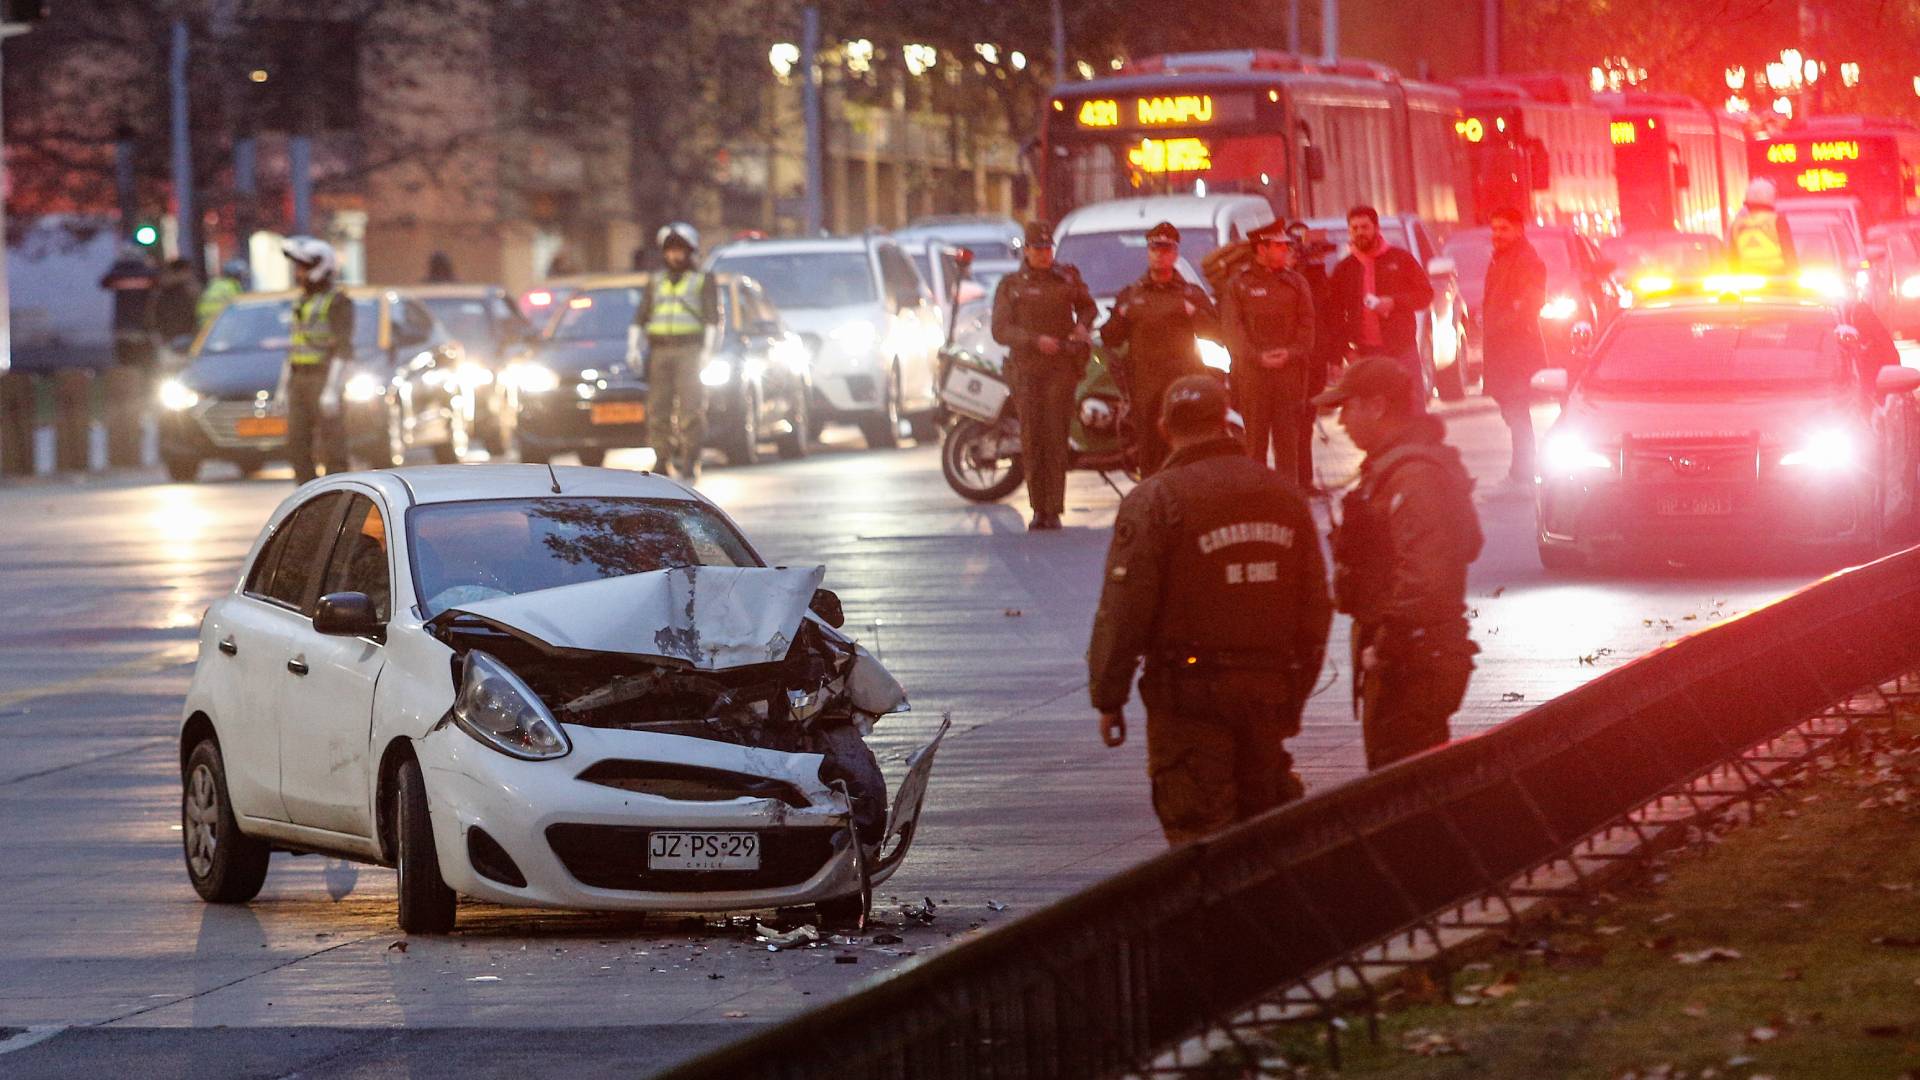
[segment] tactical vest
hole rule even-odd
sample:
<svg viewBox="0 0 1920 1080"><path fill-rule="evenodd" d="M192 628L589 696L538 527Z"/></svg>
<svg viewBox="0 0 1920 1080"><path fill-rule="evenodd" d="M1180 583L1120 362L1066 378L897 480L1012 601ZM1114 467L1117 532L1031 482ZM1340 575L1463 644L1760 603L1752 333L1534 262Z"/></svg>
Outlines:
<svg viewBox="0 0 1920 1080"><path fill-rule="evenodd" d="M214 318L237 296L242 292L239 283L228 277L218 277L208 284L201 294L196 306L196 315L198 323L203 326Z"/></svg>
<svg viewBox="0 0 1920 1080"><path fill-rule="evenodd" d="M338 344L331 325L330 314L333 304L341 295L338 289L330 289L324 293L298 298L294 304L288 363L296 368L323 364L333 353Z"/></svg>
<svg viewBox="0 0 1920 1080"><path fill-rule="evenodd" d="M1776 214L1768 214L1763 221L1759 215L1742 216L1733 227L1732 248L1737 265L1747 272L1765 274L1781 274L1786 270L1784 249L1779 237L1779 229L1783 227Z"/></svg>
<svg viewBox="0 0 1920 1080"><path fill-rule="evenodd" d="M1434 444L1412 442L1389 448L1359 486L1343 496L1341 520L1332 530L1333 588L1336 609L1363 621L1375 616L1389 594L1393 558L1389 518L1390 508L1376 500L1377 491L1400 466L1418 460L1437 461Z"/></svg>
<svg viewBox="0 0 1920 1080"><path fill-rule="evenodd" d="M696 272L687 272L676 283L663 274L654 278L652 284L652 303L645 331L649 338L674 337L702 334L705 326L699 308L704 276Z"/></svg>

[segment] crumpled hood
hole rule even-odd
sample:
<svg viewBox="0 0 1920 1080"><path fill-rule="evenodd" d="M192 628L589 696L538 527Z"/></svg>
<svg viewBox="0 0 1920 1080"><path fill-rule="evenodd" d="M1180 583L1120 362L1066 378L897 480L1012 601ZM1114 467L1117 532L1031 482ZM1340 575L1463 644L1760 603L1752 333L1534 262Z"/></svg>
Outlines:
<svg viewBox="0 0 1920 1080"><path fill-rule="evenodd" d="M823 579L825 567L787 568L688 566L587 582L465 604L437 617L441 621L460 611L550 648L633 655L687 663L696 669L714 671L779 661L785 657Z"/></svg>

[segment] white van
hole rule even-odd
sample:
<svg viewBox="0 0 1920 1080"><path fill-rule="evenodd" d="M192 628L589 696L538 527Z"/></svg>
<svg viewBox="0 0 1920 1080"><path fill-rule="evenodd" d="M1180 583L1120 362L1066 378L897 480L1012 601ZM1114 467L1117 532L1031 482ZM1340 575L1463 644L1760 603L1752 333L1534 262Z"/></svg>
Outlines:
<svg viewBox="0 0 1920 1080"><path fill-rule="evenodd" d="M1091 204L1072 211L1055 227L1056 260L1076 266L1103 311L1122 288L1141 277L1146 271L1146 230L1166 220L1181 231L1182 274L1206 286L1196 269L1213 249L1243 238L1251 230L1276 220L1270 204L1260 196L1241 194L1222 195L1167 195L1124 199Z"/></svg>

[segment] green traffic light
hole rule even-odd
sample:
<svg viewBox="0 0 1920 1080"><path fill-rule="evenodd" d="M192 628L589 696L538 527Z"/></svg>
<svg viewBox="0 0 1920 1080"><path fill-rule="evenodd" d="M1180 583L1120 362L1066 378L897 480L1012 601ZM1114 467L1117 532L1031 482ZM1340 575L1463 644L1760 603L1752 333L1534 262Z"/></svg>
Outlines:
<svg viewBox="0 0 1920 1080"><path fill-rule="evenodd" d="M143 246L151 246L159 240L159 230L151 225L141 225L136 228L133 234L134 241Z"/></svg>

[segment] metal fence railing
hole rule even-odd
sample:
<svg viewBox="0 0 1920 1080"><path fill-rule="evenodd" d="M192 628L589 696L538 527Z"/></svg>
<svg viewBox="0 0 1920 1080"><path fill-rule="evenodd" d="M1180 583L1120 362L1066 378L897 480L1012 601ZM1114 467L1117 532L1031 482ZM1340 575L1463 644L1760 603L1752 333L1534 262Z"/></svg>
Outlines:
<svg viewBox="0 0 1920 1080"><path fill-rule="evenodd" d="M1150 861L959 946L863 991L798 1016L666 1073L672 1080L1093 1077L1134 1070L1171 1045L1364 948L1414 928L1557 857L1659 795L1855 694L1920 668L1920 548L1839 574L1624 665L1489 732L1392 766Z"/></svg>

